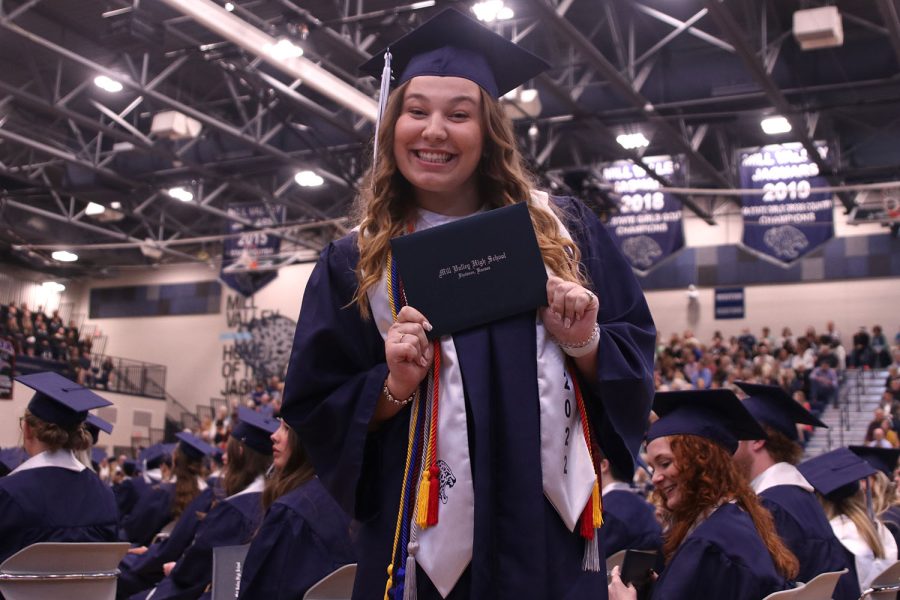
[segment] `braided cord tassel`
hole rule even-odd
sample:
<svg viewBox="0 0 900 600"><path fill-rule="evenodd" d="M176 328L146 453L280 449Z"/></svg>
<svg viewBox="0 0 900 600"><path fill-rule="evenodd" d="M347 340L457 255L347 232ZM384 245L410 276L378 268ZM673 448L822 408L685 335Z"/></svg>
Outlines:
<svg viewBox="0 0 900 600"><path fill-rule="evenodd" d="M601 480L593 454L590 429L583 397L579 381L573 368L569 364L570 378L573 383L577 406L582 426L582 431L595 474L595 479L590 496L580 518L580 533L585 541L585 548L582 565L583 571L600 572L600 557L598 537L598 530L602 525L603 521L602 516Z"/></svg>

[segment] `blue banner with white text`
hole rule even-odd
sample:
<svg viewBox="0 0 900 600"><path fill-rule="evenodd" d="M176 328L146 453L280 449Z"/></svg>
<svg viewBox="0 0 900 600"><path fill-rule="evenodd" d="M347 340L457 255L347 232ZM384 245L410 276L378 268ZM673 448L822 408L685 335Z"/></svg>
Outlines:
<svg viewBox="0 0 900 600"><path fill-rule="evenodd" d="M660 190L661 184L649 175L644 167L629 160L621 160L601 166L601 178L612 187L619 200L618 213L610 218L607 227L619 247L635 271L645 274L684 247L684 239L681 202L672 194ZM678 160L668 156L658 156L643 158L645 164L673 185L678 186L683 182L682 166Z"/></svg>
<svg viewBox="0 0 900 600"><path fill-rule="evenodd" d="M761 194L747 194L742 197L743 233L742 243L749 249L782 264L789 264L830 240L834 235L833 212L833 195L829 192L812 193L811 189L829 186L827 180L819 174L819 167L808 155L807 151L799 142L766 146L755 150L742 151L740 155L739 175L742 188L761 190ZM828 146L823 142L815 142L815 146L822 160L828 161Z"/></svg>
<svg viewBox="0 0 900 600"><path fill-rule="evenodd" d="M277 270L265 268L266 260L280 253L281 239L260 229L277 226L283 223L285 218L285 207L268 205L261 202L257 203L233 204L227 208L228 214L246 221L252 222L252 226L231 220L227 227L227 234L233 234L224 241L222 267L220 278L229 287L245 296L251 296L277 278Z"/></svg>

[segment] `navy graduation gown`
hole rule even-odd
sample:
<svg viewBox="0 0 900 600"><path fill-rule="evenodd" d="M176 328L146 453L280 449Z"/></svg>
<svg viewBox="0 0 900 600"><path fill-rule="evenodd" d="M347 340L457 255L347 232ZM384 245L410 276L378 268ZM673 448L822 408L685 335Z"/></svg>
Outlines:
<svg viewBox="0 0 900 600"><path fill-rule="evenodd" d="M342 565L356 562L349 535L350 520L324 488L316 477L279 498L269 509L250 547L243 567L239 598L245 600L265 598L271 600L293 600L302 597L310 586Z"/></svg>
<svg viewBox="0 0 900 600"><path fill-rule="evenodd" d="M144 493L140 495L133 509L127 516L123 518L121 524L128 541L139 546L145 546L151 543L154 536L168 524L173 518L172 509L175 493L175 485L171 483L160 483L152 486Z"/></svg>
<svg viewBox="0 0 900 600"><path fill-rule="evenodd" d="M183 554L168 577L164 578L156 588L152 598L156 600L194 600L200 597L212 580L213 560L213 549L220 546L240 545L248 543L252 538L262 519L261 492L250 492L231 497L215 505L200 524L192 544Z"/></svg>
<svg viewBox="0 0 900 600"><path fill-rule="evenodd" d="M735 504L728 503L721 506L685 538L653 587L652 600L696 600L702 598L738 600L760 600L771 593L791 587L777 571L769 553L757 532L749 515Z"/></svg>
<svg viewBox="0 0 900 600"><path fill-rule="evenodd" d="M777 532L785 543L798 559L800 567L798 581L807 582L821 573L839 571L847 567L850 571L840 579L834 593L834 600L856 600L861 595L855 569L855 563L835 535L818 501L813 494L795 485L777 485L764 490L759 496L763 505L772 514Z"/></svg>
<svg viewBox="0 0 900 600"><path fill-rule="evenodd" d="M464 384L475 502L473 558L449 598L606 598L606 575L584 572L581 568L584 544L578 533L569 532L543 494L540 464L540 438L536 365L535 314L530 312L453 335ZM347 512L361 522L357 551L360 560L353 599L382 599L395 527L410 411L408 407L373 433L367 429L387 374L383 341L373 321L363 321L352 301L357 285L354 269L359 257L354 233L326 247L309 281L304 295L286 380L282 416L298 432L323 483ZM633 469L632 457L643 436L653 392L652 376L655 329L643 295L631 269L597 218L577 200L552 199L566 213L563 220L581 251L581 264L600 300L597 385L582 385L592 428L610 459L625 470ZM417 570L419 600L439 597L424 572Z"/></svg>
<svg viewBox="0 0 900 600"><path fill-rule="evenodd" d="M200 523L209 511L214 497L214 490L208 488L203 491L187 506L174 527L169 537L159 543L151 545L143 555L127 554L120 564L120 574L118 580L117 597L126 598L140 591L152 588L164 578L163 565L168 562L177 561L192 542Z"/></svg>
<svg viewBox="0 0 900 600"><path fill-rule="evenodd" d="M602 496L603 512L603 523L600 534L605 552L607 558L619 551L626 549L649 550L662 551L662 534L661 527L655 517L653 506L635 492L627 490L611 490Z"/></svg>
<svg viewBox="0 0 900 600"><path fill-rule="evenodd" d="M141 496L150 489L150 485L145 482L141 476L127 478L119 483L112 486L118 509L120 522L131 512Z"/></svg>
<svg viewBox="0 0 900 600"><path fill-rule="evenodd" d="M89 469L76 472L65 468L48 466L30 469L8 475L0 480L0 563L23 548L38 542L117 542L117 510L112 490Z"/></svg>

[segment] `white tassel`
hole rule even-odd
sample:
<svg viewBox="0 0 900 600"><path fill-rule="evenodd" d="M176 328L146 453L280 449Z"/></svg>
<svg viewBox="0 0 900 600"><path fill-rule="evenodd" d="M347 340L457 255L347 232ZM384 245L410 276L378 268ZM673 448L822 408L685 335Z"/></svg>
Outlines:
<svg viewBox="0 0 900 600"><path fill-rule="evenodd" d="M595 528L593 539L585 539L585 547L582 565L582 570L589 572L600 572L600 557L598 541L599 530Z"/></svg>
<svg viewBox="0 0 900 600"><path fill-rule="evenodd" d="M416 579L416 568L415 555L418 550L418 543L412 540L408 545L408 556L406 561L403 600L417 600Z"/></svg>
<svg viewBox="0 0 900 600"><path fill-rule="evenodd" d="M373 167L373 173L378 157L378 145L379 131L389 94L391 79L391 66L392 56L389 49L385 52L384 59L384 67L382 72L380 89L375 128Z"/></svg>

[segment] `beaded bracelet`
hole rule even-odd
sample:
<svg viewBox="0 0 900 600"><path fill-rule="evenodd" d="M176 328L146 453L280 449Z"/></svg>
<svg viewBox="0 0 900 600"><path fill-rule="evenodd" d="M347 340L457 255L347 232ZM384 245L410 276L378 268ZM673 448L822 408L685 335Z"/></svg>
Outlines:
<svg viewBox="0 0 900 600"><path fill-rule="evenodd" d="M410 403L417 397L418 393L418 389L414 391L411 396L403 400L399 400L394 397L391 393L385 380L382 392L385 398L391 403L397 406L404 406Z"/></svg>
<svg viewBox="0 0 900 600"><path fill-rule="evenodd" d="M591 334L585 341L574 343L566 343L554 338L554 340L564 353L574 358L578 358L590 354L599 344L600 330L599 325L595 323Z"/></svg>

